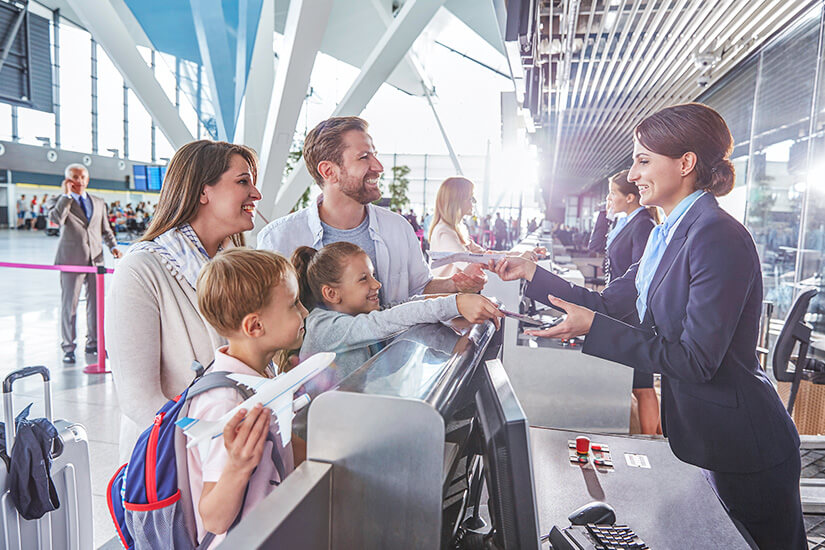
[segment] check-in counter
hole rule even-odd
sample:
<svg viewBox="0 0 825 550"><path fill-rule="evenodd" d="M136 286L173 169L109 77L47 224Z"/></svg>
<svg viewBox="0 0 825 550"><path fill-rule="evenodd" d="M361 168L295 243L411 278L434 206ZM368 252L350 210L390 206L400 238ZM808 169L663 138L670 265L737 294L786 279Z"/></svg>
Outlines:
<svg viewBox="0 0 825 550"><path fill-rule="evenodd" d="M614 504L619 521L628 522L652 548L747 548L698 468L678 462L664 441L590 434L592 440L612 449L614 464L608 469L570 462L570 440L583 433L530 427L497 360L500 344L490 322L459 333L443 325L422 325L401 334L385 349L310 403L308 419L308 458L232 530L219 548L234 549L298 548L305 550L461 549L494 548L488 542L503 532L527 534L522 540L495 545L504 550L547 549L538 539L554 525L566 526L569 512L594 498ZM485 524L471 511L490 510ZM494 401L484 401L485 389L495 388ZM492 384L491 364L500 375ZM335 366L324 380L336 380ZM517 429L502 432L504 424Z"/></svg>
<svg viewBox="0 0 825 550"><path fill-rule="evenodd" d="M458 331L446 325L419 325L399 335L384 349L338 383L336 387L313 398L305 422L296 417L296 425L307 426L307 461L276 490L284 499L268 498L245 518L242 528L230 534L223 546L230 548L266 548L274 540L278 548L326 549L441 548L454 534L469 497L468 472L478 480L480 463L470 458L469 439L473 424L473 375L481 362L497 356L501 347L494 326L489 322ZM340 375L333 364L330 373L318 375L328 381ZM276 531L252 528L256 525L279 525ZM329 525L328 534L318 534L318 524Z"/></svg>
<svg viewBox="0 0 825 550"><path fill-rule="evenodd" d="M529 337L523 334L524 328L515 319L507 319L502 336L502 361L519 400L532 426L572 429L592 432L629 433L632 381L632 369L609 361L582 354L580 343L562 344L560 340ZM491 273L482 294L500 300L506 310L523 313L528 307L521 293L525 283L521 281L503 281ZM574 266L568 269L555 264L551 258L538 264L572 283L583 287L584 277ZM529 235L519 244L518 248L531 249L536 246L544 246L551 251L552 239L537 232ZM551 310L556 316L561 312Z"/></svg>

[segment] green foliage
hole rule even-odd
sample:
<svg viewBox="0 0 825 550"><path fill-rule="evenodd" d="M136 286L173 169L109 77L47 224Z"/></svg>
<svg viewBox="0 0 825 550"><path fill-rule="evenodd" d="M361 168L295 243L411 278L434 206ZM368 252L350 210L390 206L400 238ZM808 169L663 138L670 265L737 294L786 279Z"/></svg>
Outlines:
<svg viewBox="0 0 825 550"><path fill-rule="evenodd" d="M299 142L297 150L290 151L285 166L282 180L284 183L290 174L302 159L303 144ZM307 207L310 202L310 187L307 188L298 200L293 209L293 211Z"/></svg>
<svg viewBox="0 0 825 550"><path fill-rule="evenodd" d="M403 209L411 203L408 197L410 179L407 177L412 170L406 165L392 166L392 179L389 184L390 210Z"/></svg>

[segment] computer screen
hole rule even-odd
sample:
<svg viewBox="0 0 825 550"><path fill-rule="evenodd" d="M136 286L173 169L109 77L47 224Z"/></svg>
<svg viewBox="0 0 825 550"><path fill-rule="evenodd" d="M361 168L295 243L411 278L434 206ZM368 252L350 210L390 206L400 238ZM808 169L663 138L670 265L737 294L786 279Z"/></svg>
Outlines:
<svg viewBox="0 0 825 550"><path fill-rule="evenodd" d="M145 165L141 165L135 164L133 167L134 189L138 191L147 191L147 168Z"/></svg>
<svg viewBox="0 0 825 550"><path fill-rule="evenodd" d="M147 166L148 176L148 191L159 191L162 185L161 168L160 166Z"/></svg>
<svg viewBox="0 0 825 550"><path fill-rule="evenodd" d="M154 165L133 164L134 190L139 191L160 191L162 187L165 178L167 167Z"/></svg>
<svg viewBox="0 0 825 550"><path fill-rule="evenodd" d="M493 527L493 540L497 547L503 550L527 550L540 548L539 530L529 438L528 425L525 413L517 399L503 366L498 358L487 362L478 369L479 381L475 399L478 417L482 430L484 451L483 456L485 478L489 497L489 512Z"/></svg>

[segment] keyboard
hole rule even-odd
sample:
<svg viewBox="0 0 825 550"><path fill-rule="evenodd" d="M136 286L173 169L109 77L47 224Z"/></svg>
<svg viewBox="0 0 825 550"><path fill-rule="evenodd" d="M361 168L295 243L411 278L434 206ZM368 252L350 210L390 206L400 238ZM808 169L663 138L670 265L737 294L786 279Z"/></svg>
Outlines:
<svg viewBox="0 0 825 550"><path fill-rule="evenodd" d="M554 526L549 534L549 538L554 550L650 550L643 540L626 525L602 525L588 524L584 526L573 526L563 529Z"/></svg>

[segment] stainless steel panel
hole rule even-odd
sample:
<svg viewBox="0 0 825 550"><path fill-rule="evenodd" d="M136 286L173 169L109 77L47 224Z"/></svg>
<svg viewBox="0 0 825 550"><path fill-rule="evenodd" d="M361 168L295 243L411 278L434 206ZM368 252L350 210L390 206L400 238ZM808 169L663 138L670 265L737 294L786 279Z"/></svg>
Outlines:
<svg viewBox="0 0 825 550"><path fill-rule="evenodd" d="M382 395L374 395L337 391L321 395L310 406L308 422L308 458L333 464L332 525L332 550L362 549L406 549L439 548L440 542L443 468L445 436L443 418L433 407L422 401Z"/></svg>
<svg viewBox="0 0 825 550"><path fill-rule="evenodd" d="M332 465L307 460L294 471L265 499L249 513L243 519L229 534L221 545L220 549L264 549L277 548L309 550L330 550Z"/></svg>

